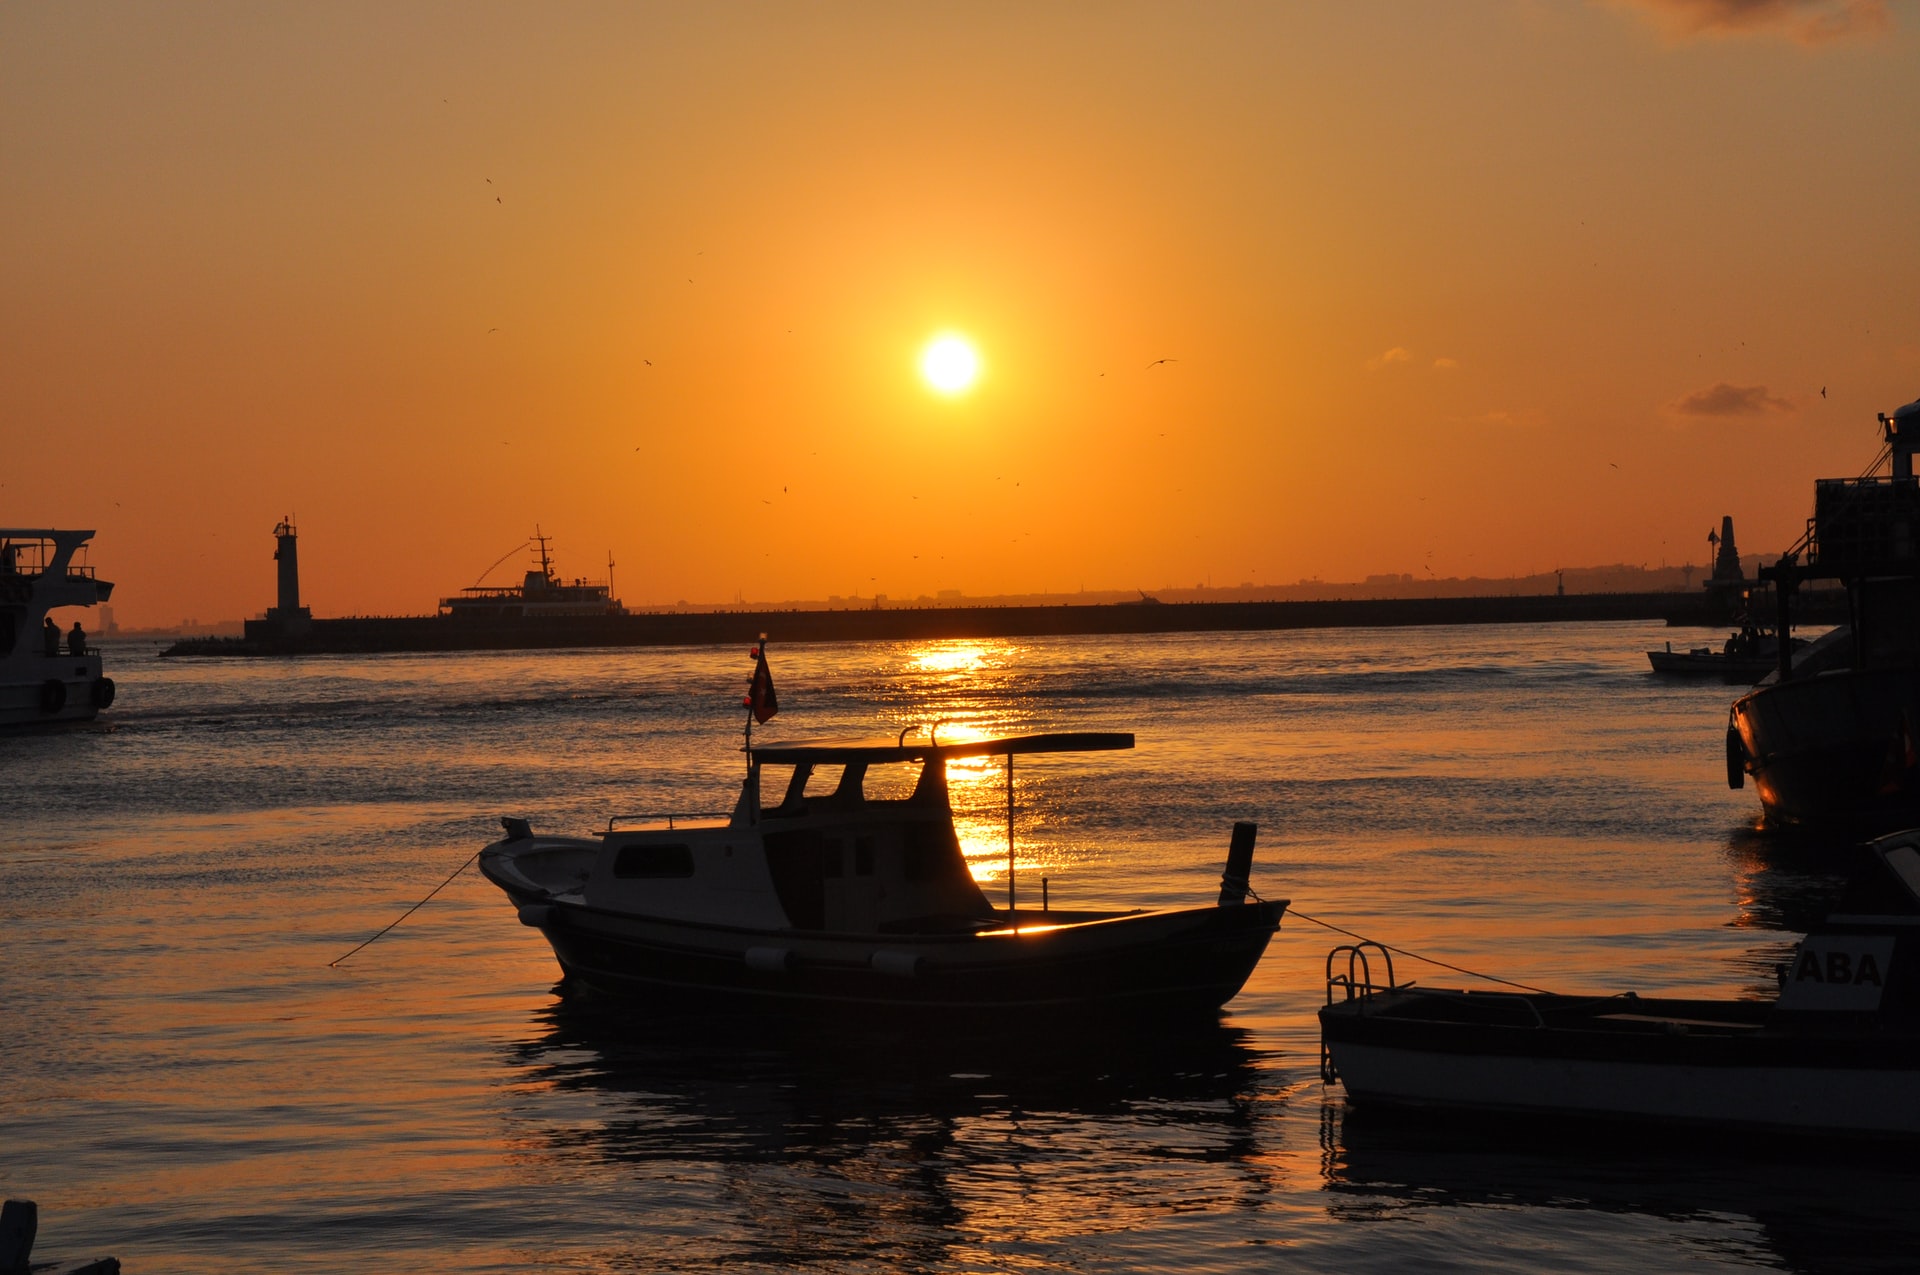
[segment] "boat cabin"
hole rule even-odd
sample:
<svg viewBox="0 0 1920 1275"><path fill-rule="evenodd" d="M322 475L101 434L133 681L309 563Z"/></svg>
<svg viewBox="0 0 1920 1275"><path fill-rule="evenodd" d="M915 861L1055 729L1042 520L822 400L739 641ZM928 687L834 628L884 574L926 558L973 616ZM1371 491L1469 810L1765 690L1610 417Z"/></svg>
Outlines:
<svg viewBox="0 0 1920 1275"><path fill-rule="evenodd" d="M1015 754L1132 748L1133 735L1114 733L1055 733L950 744L814 744L755 748L737 806L727 820L620 828L621 817L612 819L583 890L588 906L714 924L836 933L967 934L1006 925L1012 911L996 908L974 880L958 841L948 794L947 762L954 758L1005 757L1010 777ZM913 775L907 784L876 784L876 771L902 765Z"/></svg>

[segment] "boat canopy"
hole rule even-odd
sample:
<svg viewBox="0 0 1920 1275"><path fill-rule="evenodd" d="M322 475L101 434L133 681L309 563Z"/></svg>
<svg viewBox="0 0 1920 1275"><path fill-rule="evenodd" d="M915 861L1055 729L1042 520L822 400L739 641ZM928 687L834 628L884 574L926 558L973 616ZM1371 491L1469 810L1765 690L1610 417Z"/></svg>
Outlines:
<svg viewBox="0 0 1920 1275"><path fill-rule="evenodd" d="M1135 738L1132 733L1110 732L1059 732L944 744L824 742L754 747L752 756L756 763L808 765L853 764L876 764L1001 755L1120 750L1134 748Z"/></svg>

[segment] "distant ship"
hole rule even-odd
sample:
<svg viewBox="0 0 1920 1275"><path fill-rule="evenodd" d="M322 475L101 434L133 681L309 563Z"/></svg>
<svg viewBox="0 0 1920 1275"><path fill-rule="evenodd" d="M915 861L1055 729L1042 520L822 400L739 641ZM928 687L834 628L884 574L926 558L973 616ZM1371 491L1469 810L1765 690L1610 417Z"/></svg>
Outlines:
<svg viewBox="0 0 1920 1275"><path fill-rule="evenodd" d="M621 616L628 612L612 592L613 561L609 555L607 580L591 581L581 578L563 582L554 572L550 549L551 539L537 528L530 541L538 565L527 571L520 586L470 586L439 602L439 615L455 620L489 622L562 617Z"/></svg>
<svg viewBox="0 0 1920 1275"><path fill-rule="evenodd" d="M1786 631L1790 601L1805 581L1838 580L1846 587L1849 621L1804 648L1779 652L1779 668L1732 705L1726 743L1728 782L1737 789L1751 776L1769 818L1789 822L1910 824L1920 813L1920 487L1912 462L1920 447L1920 400L1880 418L1885 447L1865 478L1816 480L1814 517L1802 542L1760 576L1775 583L1781 614L1775 631ZM1873 474L1885 462L1889 473Z"/></svg>

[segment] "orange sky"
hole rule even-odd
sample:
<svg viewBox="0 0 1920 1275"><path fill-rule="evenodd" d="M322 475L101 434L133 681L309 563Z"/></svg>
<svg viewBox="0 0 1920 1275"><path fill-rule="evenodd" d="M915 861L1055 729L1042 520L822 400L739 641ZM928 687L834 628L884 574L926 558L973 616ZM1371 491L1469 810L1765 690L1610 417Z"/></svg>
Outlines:
<svg viewBox="0 0 1920 1275"><path fill-rule="evenodd" d="M320 615L425 612L540 525L556 537L562 574L598 574L611 549L627 603L1179 585L1530 572L1565 565L1705 561L1705 532L1732 513L1744 551L1780 550L1804 525L1814 476L1858 473L1877 445L1873 415L1920 396L1920 9L1870 0L1687 0L1489 4L615 6L9 4L0 23L0 525L89 526L123 626L254 615L273 600L272 525L297 514L306 599ZM987 371L968 396L939 399L917 377L919 347L949 327L974 338Z"/></svg>

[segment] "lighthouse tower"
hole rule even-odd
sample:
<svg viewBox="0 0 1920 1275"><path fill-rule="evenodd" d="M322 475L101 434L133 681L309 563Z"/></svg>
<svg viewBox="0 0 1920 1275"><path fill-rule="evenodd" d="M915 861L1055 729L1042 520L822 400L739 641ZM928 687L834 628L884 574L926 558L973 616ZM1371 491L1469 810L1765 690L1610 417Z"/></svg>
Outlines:
<svg viewBox="0 0 1920 1275"><path fill-rule="evenodd" d="M1728 515L1723 517L1722 524L1717 541L1717 550L1711 580L1725 586L1739 586L1746 582L1734 536L1733 518Z"/></svg>
<svg viewBox="0 0 1920 1275"><path fill-rule="evenodd" d="M290 516L281 521L273 531L278 541L274 556L278 564L278 605L268 609L266 617L268 624L280 632L290 634L307 632L311 623L311 611L300 604L299 578L297 552L297 531Z"/></svg>

